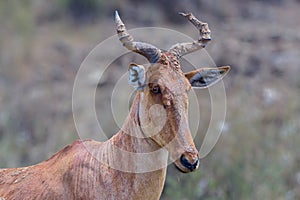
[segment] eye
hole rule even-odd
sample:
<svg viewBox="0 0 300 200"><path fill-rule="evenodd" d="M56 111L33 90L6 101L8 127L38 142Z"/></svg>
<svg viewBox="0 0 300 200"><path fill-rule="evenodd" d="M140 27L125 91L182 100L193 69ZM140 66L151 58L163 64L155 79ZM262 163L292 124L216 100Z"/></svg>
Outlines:
<svg viewBox="0 0 300 200"><path fill-rule="evenodd" d="M161 94L161 91L159 85L155 85L151 87L151 92L155 94Z"/></svg>

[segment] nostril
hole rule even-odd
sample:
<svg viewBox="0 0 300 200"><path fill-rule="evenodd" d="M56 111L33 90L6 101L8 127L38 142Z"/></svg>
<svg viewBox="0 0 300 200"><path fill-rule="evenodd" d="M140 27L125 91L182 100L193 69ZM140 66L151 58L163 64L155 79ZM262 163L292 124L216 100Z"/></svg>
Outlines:
<svg viewBox="0 0 300 200"><path fill-rule="evenodd" d="M186 157L182 155L180 159L182 165L189 168L189 166L191 166L190 162L185 158Z"/></svg>
<svg viewBox="0 0 300 200"><path fill-rule="evenodd" d="M180 159L182 165L187 168L191 170L193 170L197 168L198 164L198 163L199 162L197 158L194 162L195 163L192 163L188 160L186 159L184 155L182 155Z"/></svg>

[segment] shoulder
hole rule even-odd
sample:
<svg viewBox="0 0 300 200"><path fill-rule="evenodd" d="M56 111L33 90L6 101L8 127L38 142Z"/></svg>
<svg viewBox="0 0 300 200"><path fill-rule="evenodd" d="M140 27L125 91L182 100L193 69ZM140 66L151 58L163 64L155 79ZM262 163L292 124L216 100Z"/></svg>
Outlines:
<svg viewBox="0 0 300 200"><path fill-rule="evenodd" d="M73 142L73 143L66 146L64 148L57 152L44 162L50 162L50 161L66 159L71 158L69 159L76 157L76 155L82 153L86 151L94 145L94 143L98 143L95 141L90 139L80 140L80 139Z"/></svg>

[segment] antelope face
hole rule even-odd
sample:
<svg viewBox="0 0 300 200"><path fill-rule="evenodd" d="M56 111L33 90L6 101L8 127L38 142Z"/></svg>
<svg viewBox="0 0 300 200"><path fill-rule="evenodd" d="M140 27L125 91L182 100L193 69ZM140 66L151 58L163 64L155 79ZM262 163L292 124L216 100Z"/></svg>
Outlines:
<svg viewBox="0 0 300 200"><path fill-rule="evenodd" d="M229 68L227 67L196 70L185 74L181 70L177 59L172 53L163 53L158 62L149 67L147 72L143 66L135 64L131 64L129 68L129 83L138 90L141 90L140 95L139 117L141 128L144 134L155 142L159 146L167 149L171 158L175 163L176 167L183 172L191 172L199 167L198 152L193 141L188 124L188 93L193 87L204 88L214 83L225 75Z"/></svg>
<svg viewBox="0 0 300 200"><path fill-rule="evenodd" d="M139 116L141 128L146 137L151 138L158 146L166 148L169 152L170 156L179 170L183 172L191 172L198 168L199 164L198 156L198 152L194 144L188 125L188 92L193 88L205 88L215 83L223 77L229 70L229 66L214 68L204 68L185 73L182 72L178 59L182 56L205 47L207 43L211 40L210 31L207 24L200 21L191 13L187 14L181 13L181 15L187 18L200 31L200 35L199 39L193 42L175 44L167 52L163 52L158 48L150 44L134 41L133 37L128 33L124 24L116 11L115 16L116 29L119 39L126 48L142 55L147 58L152 65L147 70L141 65L132 63L129 68L129 82L135 89L140 91L140 95Z"/></svg>

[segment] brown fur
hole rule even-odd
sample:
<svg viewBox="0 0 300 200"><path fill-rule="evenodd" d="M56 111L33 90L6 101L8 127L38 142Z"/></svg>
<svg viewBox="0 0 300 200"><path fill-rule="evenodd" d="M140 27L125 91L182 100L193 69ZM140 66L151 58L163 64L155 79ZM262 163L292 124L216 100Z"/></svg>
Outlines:
<svg viewBox="0 0 300 200"><path fill-rule="evenodd" d="M73 144L69 145L45 161L36 165L22 168L0 169L0 197L10 200L43 199L101 199L105 200L110 199L148 199L159 199L163 188L166 174L166 167L153 171L142 173L133 173L120 171L104 164L100 160L104 158L113 159L118 161L120 165L134 166L138 164L143 165L145 163L133 163L110 150L109 145L113 145L129 152L141 153L152 152L164 147L169 151L171 157L175 160L183 153L191 162L198 157L198 153L195 147L188 127L187 118L187 93L191 87L180 68L177 58L171 54L165 53L161 58L157 64L149 68L146 74L149 85L144 91L138 92L135 98L129 114L121 130L113 137L109 140L102 143L91 140L75 141ZM167 116L167 120L161 131L157 134L146 137L150 132L143 130L143 123L147 123L152 120L147 111L153 104L165 105ZM150 83L157 84L161 87L161 94L151 94ZM149 165L155 165L160 162L168 162L164 159L157 158L149 160ZM176 160L176 165L183 171L189 172ZM142 134L145 138L139 138Z"/></svg>

